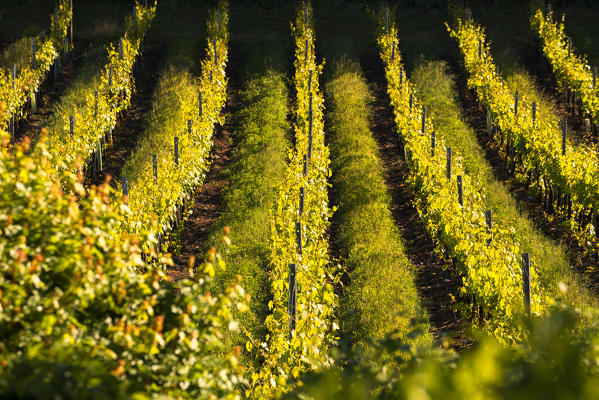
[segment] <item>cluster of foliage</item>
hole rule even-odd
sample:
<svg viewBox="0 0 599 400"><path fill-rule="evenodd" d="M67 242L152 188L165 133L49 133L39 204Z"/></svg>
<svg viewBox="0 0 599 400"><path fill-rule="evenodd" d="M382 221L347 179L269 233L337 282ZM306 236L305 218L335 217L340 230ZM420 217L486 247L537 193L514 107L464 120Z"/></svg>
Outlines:
<svg viewBox="0 0 599 400"><path fill-rule="evenodd" d="M584 56L575 55L571 48L569 55L568 46L568 41L564 33L564 16L559 23L553 21L551 11L546 17L541 10L537 10L530 20L531 27L538 36L542 45L542 50L551 65L559 85L566 84L577 96L580 100L584 111L588 113L594 122L599 121L599 90L596 84L593 83L593 74L590 66Z"/></svg>
<svg viewBox="0 0 599 400"><path fill-rule="evenodd" d="M295 41L295 68L294 85L297 97L293 111L295 136L295 147L290 151L289 162L272 214L272 246L270 280L273 299L268 303L272 313L266 318L265 325L269 332L264 343L259 344L258 350L264 354L264 367L252 374L252 383L247 396L254 398L266 398L277 397L295 385L303 372L329 364L331 360L326 350L334 343L337 327L334 312L337 302L334 286L336 279L329 259L327 233L331 211L328 204L329 151L324 141L323 100L318 81L323 65L317 65L315 58L315 47L311 5L305 4L297 13L295 24L292 28ZM295 329L291 329L291 323L288 302L290 297L289 278L290 264L295 264L297 271L297 284ZM304 188L305 193L302 212L300 212L300 188ZM248 350L258 346L248 341ZM301 242L301 252L298 246L298 235ZM307 164L304 175L304 156ZM296 231L298 222L301 231Z"/></svg>
<svg viewBox="0 0 599 400"><path fill-rule="evenodd" d="M405 252L405 248L390 211L391 200L383 175L383 169L376 142L369 127L369 106L372 99L365 79L361 76L359 65L342 62L336 66L332 80L327 85L329 108L329 144L331 151L332 187L339 207L334 216L337 227L336 234L336 243L348 273L340 300L339 311L341 339L357 347L368 348L371 342L389 338L401 340L410 345L430 344L431 338L427 331L428 326L415 284L415 271ZM415 336L407 335L421 323L423 334ZM400 346L392 352L403 351L406 346Z"/></svg>
<svg viewBox="0 0 599 400"><path fill-rule="evenodd" d="M387 368L389 364L374 363L371 368L358 368L350 366L343 369L339 368L351 355L341 356L336 367L305 377L304 386L296 389L284 398L289 399L337 399L341 400L390 399L463 399L467 398L492 399L598 399L599 371L597 336L599 325L584 331L577 328L576 321L582 317L577 311L556 303L551 309L549 318L535 318L527 321L528 341L520 345L507 347L499 343L493 338L484 338L476 348L456 354L435 350L420 353L418 357L411 360L397 359L404 366L400 369ZM402 346L400 341L380 342L379 350L381 354L388 348ZM593 314L596 322L597 309Z"/></svg>
<svg viewBox="0 0 599 400"><path fill-rule="evenodd" d="M436 136L442 136L447 146L462 153L464 166L467 173L477 176L481 182L488 209L492 211L494 218L498 217L507 224L514 228L516 239L522 249L529 253L537 271L540 289L544 296L550 296L566 303L582 307L598 305L595 298L578 273L572 269L571 262L565 248L543 233L539 227L535 226L535 222L519 209L518 202L504 183L496 177L492 166L487 157L485 148L480 144L477 132L465 120L458 99L457 77L453 75L447 61L425 61L416 66L411 74L410 79L418 95L427 108L427 114L433 118L437 125ZM563 293L558 287L565 283L570 289Z"/></svg>
<svg viewBox="0 0 599 400"><path fill-rule="evenodd" d="M206 262L196 268L190 267L190 279L171 285L161 269L170 261L164 257L157 266L144 265L139 244L149 239L146 232L136 236L121 232L122 211L111 206L112 190L108 184L88 189L83 188L81 174L75 175L68 166L60 165L64 173L59 175L54 167L64 161L46 150L47 137L43 132L36 147L30 150L28 139L9 149L10 136L0 131L0 369L0 397L15 398L93 398L145 398L153 394L167 394L179 398L239 398L235 388L244 381L238 361L239 349L217 360L210 354L222 347L222 338L226 332L239 328L231 313L247 309L247 298L237 279L221 293L210 294L206 288L213 270L224 266L220 257L213 248L207 253Z"/></svg>
<svg viewBox="0 0 599 400"><path fill-rule="evenodd" d="M8 71L0 67L0 100L4 105L5 109L0 124L5 127L10 118L19 119L25 114L23 107L34 92L36 93L56 59L60 56L61 50L64 46L64 42L72 17L72 11L69 0L59 0L56 11L53 15L50 30L47 34L36 36L36 64L34 69L33 60L32 39L26 39L28 51L20 53L18 59L13 60L18 71L13 82L12 65Z"/></svg>
<svg viewBox="0 0 599 400"><path fill-rule="evenodd" d="M137 147L123 168L123 177L127 179L128 191L127 208L125 215L123 230L133 234L149 230L155 234L165 234L171 232L184 202L192 198L194 189L203 182L209 166L209 156L215 124L222 122L221 110L225 103L227 82L225 72L228 56L227 52L228 36L227 28L228 16L226 2L220 9L212 11L208 20L207 57L201 63L201 76L196 79L187 71L176 67L167 68L162 74L154 94L153 109L148 119L148 125ZM156 176L154 172L153 159L156 155ZM177 159L175 159L175 140L177 140Z"/></svg>
<svg viewBox="0 0 599 400"><path fill-rule="evenodd" d="M523 332L519 316L524 312L523 303L521 259L520 250L513 231L500 220L493 221L493 227L489 230L486 219L486 201L478 177L466 173L462 158L457 152L453 152L451 162L451 178L447 176L448 151L442 136L435 137L433 150L433 139L434 127L430 117L426 118L411 82L407 79L398 47L397 30L393 23L388 28L382 29L378 39L381 57L385 66L388 91L410 172L407 177L416 194L415 205L443 258L457 267L462 277L461 295L468 299L474 299L474 303L466 302L460 304L460 309L473 317L476 325L483 320L487 329L497 337L508 342L521 341ZM536 268L530 268L531 313L538 315L544 312L544 301L539 289ZM463 206L459 205L457 176L461 176L463 192Z"/></svg>
<svg viewBox="0 0 599 400"><path fill-rule="evenodd" d="M86 88L80 93L80 97L72 103L68 98L57 106L48 128L50 133L48 145L48 149L55 157L64 159L64 166L75 166L74 160L79 160L80 164L85 164L98 145L106 135L112 132L117 122L117 116L129 106L134 88L133 67L140 50L141 43L155 15L156 5L146 7L136 3L133 14L127 17L126 26L126 32L120 40L118 45L111 44L108 48L108 61ZM73 129L71 133L71 118L73 118Z"/></svg>
<svg viewBox="0 0 599 400"><path fill-rule="evenodd" d="M595 150L584 146L573 146L567 139L564 153L559 122L554 115L542 109L536 108L534 123L532 117L532 106L523 95L519 96L517 109L514 93L497 72L489 47L485 42L484 30L472 20L458 19L454 29L448 28L452 37L456 38L463 57L463 63L468 75L468 87L476 91L479 101L487 107L495 125L500 131L498 147L500 152L514 161L515 175L542 193L549 194L550 201L558 200L559 209L555 211L562 219L565 227L577 238L580 245L589 252L597 252L599 243L592 220L595 211L599 209L599 160Z"/></svg>

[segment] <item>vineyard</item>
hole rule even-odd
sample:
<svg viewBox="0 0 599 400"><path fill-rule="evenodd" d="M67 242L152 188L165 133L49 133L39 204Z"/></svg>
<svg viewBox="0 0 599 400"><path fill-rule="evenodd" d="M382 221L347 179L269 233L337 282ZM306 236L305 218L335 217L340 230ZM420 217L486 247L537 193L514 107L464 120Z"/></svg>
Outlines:
<svg viewBox="0 0 599 400"><path fill-rule="evenodd" d="M586 2L509 2L426 0L406 2L315 1L271 2L164 0L99 1L63 0L8 0L0 9L0 399L402 399L599 399L599 107L597 6Z"/></svg>

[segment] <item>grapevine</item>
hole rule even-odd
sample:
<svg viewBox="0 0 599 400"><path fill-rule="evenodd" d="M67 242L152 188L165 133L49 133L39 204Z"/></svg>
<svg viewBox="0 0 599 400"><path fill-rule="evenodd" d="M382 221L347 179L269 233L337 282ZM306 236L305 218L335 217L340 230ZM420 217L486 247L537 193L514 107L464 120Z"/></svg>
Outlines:
<svg viewBox="0 0 599 400"><path fill-rule="evenodd" d="M86 88L82 98L78 100L72 109L59 105L48 126L49 134L48 151L56 157L62 158L67 166L82 169L96 150L98 145L102 145L102 139L113 131L117 122L117 116L130 105L131 97L134 90L133 67L140 50L141 43L155 15L156 5L145 7L138 4L134 7L134 13L126 19L126 32L117 45L111 44L108 48L108 61L90 86Z"/></svg>
<svg viewBox="0 0 599 400"><path fill-rule="evenodd" d="M480 101L487 106L495 125L499 128L501 134L499 146L502 152L507 155L512 154L510 158L518 161L517 170L530 186L537 188L551 208L557 199L558 213L564 221L564 225L576 236L580 245L590 252L597 253L599 241L596 236L596 227L593 223L593 216L599 208L599 160L595 150L582 146L573 146L569 140L560 139L561 134L558 120L545 110L535 110L535 121L532 117L532 105L522 95L518 99L517 113L515 107L515 94L497 72L482 28L471 20L458 20L455 29L448 28L452 37L456 38L462 54L465 68L468 74L468 86L476 91Z"/></svg>
<svg viewBox="0 0 599 400"><path fill-rule="evenodd" d="M5 109L0 121L0 125L5 126L11 118L16 122L25 115L23 107L32 95L36 93L56 59L60 56L60 53L64 46L64 42L72 17L72 11L69 0L59 0L56 9L56 14L53 14L49 33L36 37L36 64L34 69L33 60L22 60L18 66L19 70L13 81L12 70L8 71L0 67L0 100L4 105Z"/></svg>
<svg viewBox="0 0 599 400"><path fill-rule="evenodd" d="M60 176L55 167L63 161L46 151L47 136L43 133L34 149L30 149L27 137L12 149L7 147L11 137L5 132L0 132L0 206L3 211L0 215L0 391L8 397L47 398L48 394L65 398L88 398L90 391L123 391L136 398L145 398L142 394L168 394L175 398L241 398L235 387L244 382L238 362L239 352L224 348L221 339L224 333L236 329L237 323L232 317L233 311L245 311L247 299L238 279L220 293L207 293L205 284L212 279L209 271L223 266L219 254L210 250L205 263L190 269L191 278L171 285L162 270L166 257L156 267L143 263L139 244L152 239L148 232L140 232L136 237L120 231L122 213L109 202L114 193L108 184L85 190L82 178L65 165ZM227 353L217 359L212 354L217 351ZM73 371L62 376L56 371ZM54 389L44 393L51 383Z"/></svg>
<svg viewBox="0 0 599 400"><path fill-rule="evenodd" d="M209 166L209 156L215 124L224 122L220 112L225 103L227 81L225 71L228 58L227 50L228 36L227 26L228 20L227 6L225 2L218 10L213 10L208 22L207 57L201 63L202 72L198 79L193 79L189 73L172 67L164 72L160 80L155 96L162 101L165 107L153 110L148 128L132 155L123 168L123 178L127 180L127 193L123 193L123 180L118 184L122 197L127 196L126 219L123 230L133 234L150 229L154 235L163 236L171 232L185 215L180 215L184 203L192 198L195 188L203 182ZM175 139L177 143L177 154L175 157ZM156 158L156 172L154 168L154 154Z"/></svg>
<svg viewBox="0 0 599 400"><path fill-rule="evenodd" d="M312 7L308 4L299 9L292 30L295 41L295 69L294 84L297 95L297 100L293 113L294 118L295 146L290 152L288 165L283 183L280 188L272 218L272 250L270 275L273 297L269 307L273 313L266 318L267 339L260 349L266 356L262 370L252 373L252 386L246 395L253 398L265 398L278 397L291 388L304 372L331 363L327 350L335 341L335 331L338 327L333 314L338 300L333 290L334 278L328 254L327 230L331 213L328 204L329 151L324 142L323 119L323 98L318 82L323 66L316 63L314 41L314 32L311 22ZM295 329L290 329L290 318L288 310L290 263L297 266L297 308L295 320ZM305 198L303 212L299 212L300 187L305 188ZM312 101L312 139L310 147L310 97ZM304 155L307 161L306 172L304 176ZM301 254L298 244L299 235L301 242ZM298 226L301 230L300 234L295 233Z"/></svg>
<svg viewBox="0 0 599 400"><path fill-rule="evenodd" d="M543 53L550 63L559 85L566 84L577 96L580 100L584 111L590 115L592 121L596 123L599 119L599 89L593 79L593 74L590 66L585 57L573 54L572 50L568 51L568 41L564 33L565 26L563 17L561 22L554 22L550 13L545 17L541 11L537 10L530 20L531 27L538 36L541 42Z"/></svg>
<svg viewBox="0 0 599 400"><path fill-rule="evenodd" d="M425 118L424 133L422 129L422 105L418 100L413 86L405 76L398 45L396 28L393 24L379 35L378 40L381 57L385 66L389 94L401 140L405 148L407 162L410 170L409 181L416 193L415 205L424 221L428 231L438 245L442 246L444 259L455 263L462 276L461 294L465 297L472 297L476 302L464 309L474 317L474 324L483 319L486 328L499 338L508 342L523 340L523 331L518 315L523 315L522 276L520 265L520 251L513 232L500 221L495 221L491 231L487 227L485 200L478 177L466 174L460 155L454 152L451 162L451 177L447 177L447 150L442 137L436 136L433 156L432 147L432 134L435 130L430 118ZM537 281L537 271L531 268L531 313L543 314L545 308ZM464 191L463 206L458 203L457 175L462 177Z"/></svg>

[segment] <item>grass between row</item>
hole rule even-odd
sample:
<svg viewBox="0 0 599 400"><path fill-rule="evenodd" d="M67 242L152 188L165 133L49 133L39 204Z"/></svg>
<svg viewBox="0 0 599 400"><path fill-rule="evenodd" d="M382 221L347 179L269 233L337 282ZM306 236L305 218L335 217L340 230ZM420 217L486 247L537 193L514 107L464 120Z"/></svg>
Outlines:
<svg viewBox="0 0 599 400"><path fill-rule="evenodd" d="M533 266L539 273L540 284L546 295L578 305L597 305L596 299L591 295L581 277L572 270L565 248L547 237L520 210L516 201L504 184L495 178L492 167L485 156L485 151L480 145L473 129L464 122L459 105L456 100L458 96L455 77L450 73L448 65L443 61L428 61L422 63L413 70L412 79L419 95L439 128L438 134L442 136L448 145L462 154L465 168L468 173L477 176L482 182L489 210L504 221L510 221L522 251L530 253ZM520 87L532 90L532 84L525 79L526 74L520 74L514 77L513 82L521 82ZM559 282L565 283L569 289L564 293L559 288Z"/></svg>
<svg viewBox="0 0 599 400"><path fill-rule="evenodd" d="M348 273L347 284L341 295L339 314L342 339L360 348L371 341L391 337L404 340L412 345L430 343L431 337L428 333L428 325L414 281L416 272L405 254L405 247L390 211L391 199L384 180L383 169L376 142L369 128L371 94L358 66L351 63L338 63L327 88L329 114L329 143L331 151L331 160L333 193L338 209L334 215L335 242ZM416 337L410 334L417 328L421 328Z"/></svg>
<svg viewBox="0 0 599 400"><path fill-rule="evenodd" d="M271 69L246 81L240 96L242 107L234 116L234 129L231 135L235 148L232 161L226 170L229 183L223 197L224 210L211 229L210 243L223 249L222 256L228 266L226 270L219 271L210 287L213 292L220 293L235 280L235 275L241 275L244 288L251 297L250 310L238 316L241 326L255 339L262 341L266 335L264 321L269 312L267 304L271 296L268 275L268 268L271 249L270 242L270 214L285 172L287 151L290 145L287 135L290 128L287 119L287 106L288 92L284 76L275 70ZM232 245L226 248L219 244L222 238L222 228L229 226ZM232 340L243 347L247 339L242 333Z"/></svg>

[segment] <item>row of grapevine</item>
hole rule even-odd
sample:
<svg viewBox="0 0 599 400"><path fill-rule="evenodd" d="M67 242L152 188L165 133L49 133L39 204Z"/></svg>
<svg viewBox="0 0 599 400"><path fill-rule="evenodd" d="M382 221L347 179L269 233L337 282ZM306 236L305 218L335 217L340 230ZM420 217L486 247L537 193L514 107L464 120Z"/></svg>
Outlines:
<svg viewBox="0 0 599 400"><path fill-rule="evenodd" d="M79 398L150 399L159 394L180 398L239 398L235 388L244 381L236 353L228 352L216 360L212 353L223 350L222 337L239 325L232 317L233 311L246 309L247 299L237 280L222 292L209 294L205 286L212 279L206 271L218 267L221 258L214 251L189 279L170 285L161 267L143 264L138 242L151 239L146 232L140 232L137 237L121 232L122 213L109 204L114 194L108 183L86 191L82 177L65 166L59 166L63 173L58 175L56 166L65 160L46 151L47 137L44 130L35 148L31 149L27 138L10 149L10 134L0 131L0 187L2 211L0 215L0 367L0 393L7 398Z"/></svg>
<svg viewBox="0 0 599 400"><path fill-rule="evenodd" d="M490 222L485 200L478 177L466 174L460 155L447 148L442 137L436 134L431 118L427 117L425 109L416 97L414 87L406 77L398 45L397 28L391 23L379 34L378 41L387 79L387 88L409 169L409 182L416 192L415 204L430 234L439 247L444 258L455 263L462 277L461 295L465 298L473 298L475 304L466 305L465 311L478 316L474 321L485 320L487 328L495 335L509 342L522 339L522 327L518 315L522 315L523 303L521 257L513 232L499 220ZM530 287L530 309L533 314L542 314L545 307L538 287L536 270L529 270Z"/></svg>
<svg viewBox="0 0 599 400"><path fill-rule="evenodd" d="M537 10L530 20L531 27L540 40L543 53L551 65L559 85L566 84L576 95L580 100L584 111L590 116L592 121L596 123L599 121L599 89L596 83L596 69L592 70L585 57L574 54L571 48L571 43L564 33L564 20L558 23L553 21L551 12L544 16L542 10Z"/></svg>
<svg viewBox="0 0 599 400"><path fill-rule="evenodd" d="M463 57L464 65L468 75L468 86L476 91L479 99L489 110L490 117L500 134L497 138L500 150L509 158L513 169L530 185L544 194L545 202L553 209L553 202L557 203L559 213L564 220L564 226L578 238L580 246L591 252L598 252L597 228L593 223L595 213L599 208L599 160L595 150L582 146L575 146L568 140L562 127L560 135L559 122L555 116L545 110L537 108L536 104L527 102L527 99L513 92L497 72L488 46L485 42L484 29L470 20L458 20L455 29L448 28L452 37L456 38Z"/></svg>
<svg viewBox="0 0 599 400"><path fill-rule="evenodd" d="M37 92L52 66L66 46L65 42L68 29L71 23L72 17L71 0L59 0L52 18L50 31L43 35L38 36L32 39L31 47L35 47L35 54L33 49L30 57L27 51L25 60L20 60L19 65L9 66L9 70L0 67L0 102L4 104L5 109L0 124L3 128L10 120L12 125L24 115L23 107Z"/></svg>
<svg viewBox="0 0 599 400"><path fill-rule="evenodd" d="M450 67L445 61L425 61L417 65L413 70L410 77L420 99L426 106L428 114L433 117L438 129L436 135L442 135L445 141L445 145L462 154L464 167L471 176L477 176L484 194L487 208L492 211L493 217L506 222L514 233L520 248L526 250L534 264L539 279L538 283L544 296L560 300L577 307L586 308L596 303L594 296L588 289L581 278L572 267L566 248L544 233L541 227L537 226L538 222L521 211L516 197L511 194L509 186L496 176L492 164L492 160L487 158L487 149L480 142L479 133L467 123L459 100L458 77L452 74ZM568 290L562 291L565 286Z"/></svg>
<svg viewBox="0 0 599 400"><path fill-rule="evenodd" d="M108 49L108 60L103 68L80 93L80 98L74 100L66 99L62 105L62 98L47 126L50 133L48 145L49 152L65 161L64 165L72 166L80 164L74 168L80 168L86 164L93 153L101 148L103 138L112 132L117 122L117 116L129 106L134 88L133 69L136 59L139 54L142 41L155 15L156 5L146 7L137 3L133 8L133 14L126 19L126 31L117 45L111 44Z"/></svg>
<svg viewBox="0 0 599 400"><path fill-rule="evenodd" d="M319 88L319 79L323 65L316 64L314 31L312 25L311 6L306 3L303 9L298 10L295 23L291 26L295 40L294 83L297 97L293 111L295 138L295 147L291 150L283 184L280 188L272 215L272 248L270 277L273 297L269 304L272 314L267 317L265 324L269 332L266 341L259 350L266 354L262 370L253 373L249 397L256 398L278 397L293 385L305 371L325 365L330 361L327 350L334 342L337 325L333 316L337 301L333 288L334 281L328 251L327 231L331 214L328 204L329 151L324 141L323 110L323 96Z"/></svg>
<svg viewBox="0 0 599 400"><path fill-rule="evenodd" d="M149 116L148 126L134 152L124 165L119 189L127 206L124 230L134 234L148 230L159 236L168 233L181 222L184 202L193 197L194 189L203 182L209 166L209 156L215 124L222 123L221 110L225 103L227 82L225 71L228 58L228 12L226 4L211 12L208 22L207 56L201 63L201 76L195 80L187 71L174 67L165 70L160 78L154 96L156 105Z"/></svg>

